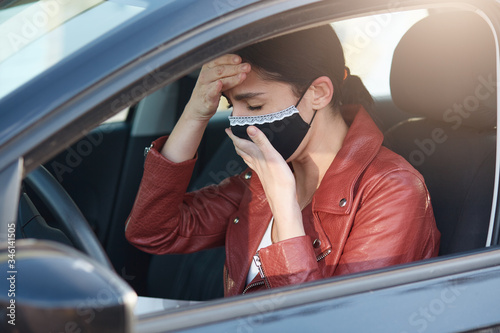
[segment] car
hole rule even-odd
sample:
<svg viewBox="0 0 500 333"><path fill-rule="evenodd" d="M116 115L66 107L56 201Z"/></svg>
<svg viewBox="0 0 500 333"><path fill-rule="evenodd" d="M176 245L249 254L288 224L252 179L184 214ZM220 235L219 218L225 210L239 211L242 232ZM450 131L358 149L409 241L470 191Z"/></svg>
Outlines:
<svg viewBox="0 0 500 333"><path fill-rule="evenodd" d="M0 1L0 289L0 332L266 332L270 331L411 332L497 332L500 328L500 223L498 213L498 184L499 172L497 132L500 3L489 0L358 0L180 0L158 1L142 0L20 1ZM145 152L153 140L170 132L189 98L202 63L263 39L322 24L332 24L340 37L351 72L362 77L376 103L371 115L385 136L384 144L408 160L425 177L441 237L440 255L436 258L234 297L222 298L223 247L189 255L152 256L129 245L123 231L141 181ZM203 136L190 191L243 171L244 166L224 132L231 111L222 103Z"/></svg>

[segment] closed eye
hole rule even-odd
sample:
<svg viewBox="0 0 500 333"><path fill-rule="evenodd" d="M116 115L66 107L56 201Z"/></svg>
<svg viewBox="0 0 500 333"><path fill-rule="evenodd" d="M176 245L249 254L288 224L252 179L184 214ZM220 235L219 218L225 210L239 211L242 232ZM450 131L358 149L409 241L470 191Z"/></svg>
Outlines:
<svg viewBox="0 0 500 333"><path fill-rule="evenodd" d="M253 106L249 105L248 104L247 109L251 111L260 110L262 109L262 106Z"/></svg>

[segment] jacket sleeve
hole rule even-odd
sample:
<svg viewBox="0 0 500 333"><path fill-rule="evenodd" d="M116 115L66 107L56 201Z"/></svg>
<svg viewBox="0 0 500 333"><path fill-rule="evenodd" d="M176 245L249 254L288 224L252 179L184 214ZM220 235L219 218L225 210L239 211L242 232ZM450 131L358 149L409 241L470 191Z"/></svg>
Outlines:
<svg viewBox="0 0 500 333"><path fill-rule="evenodd" d="M428 192L422 180L413 173L406 171L394 171L385 175L369 188L366 189L354 217L353 223L335 269L320 269L315 253L309 236L295 237L261 249L258 253L262 270L268 287L276 287L306 282L328 277L323 272L332 272L333 276L380 268L427 258L437 255L439 244L439 232L436 227ZM333 239L333 235L328 235Z"/></svg>
<svg viewBox="0 0 500 333"><path fill-rule="evenodd" d="M163 137L154 142L145 162L143 178L132 210L127 220L125 228L125 236L130 243L143 251L154 254L177 253L189 253L213 247L224 245L228 216L237 210L244 190L240 176L235 176L222 181L219 185L211 185L194 192L186 193L196 159L190 160L180 163L173 163L159 153L167 138Z"/></svg>
<svg viewBox="0 0 500 333"><path fill-rule="evenodd" d="M310 237L306 235L292 238L278 242L267 247L260 249L257 254L260 260L263 277L268 288L272 288L289 285L298 284L323 278L317 262Z"/></svg>

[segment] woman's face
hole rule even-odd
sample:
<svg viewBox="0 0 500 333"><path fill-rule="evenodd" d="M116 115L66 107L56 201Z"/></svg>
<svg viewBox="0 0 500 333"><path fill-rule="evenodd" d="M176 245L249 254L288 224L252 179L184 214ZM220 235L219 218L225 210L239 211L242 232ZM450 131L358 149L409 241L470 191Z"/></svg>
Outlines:
<svg viewBox="0 0 500 333"><path fill-rule="evenodd" d="M233 107L233 116L251 116L267 114L280 111L297 104L299 98L294 94L290 85L285 83L274 81L264 80L253 70L247 74L247 78L239 85L224 92L224 95Z"/></svg>

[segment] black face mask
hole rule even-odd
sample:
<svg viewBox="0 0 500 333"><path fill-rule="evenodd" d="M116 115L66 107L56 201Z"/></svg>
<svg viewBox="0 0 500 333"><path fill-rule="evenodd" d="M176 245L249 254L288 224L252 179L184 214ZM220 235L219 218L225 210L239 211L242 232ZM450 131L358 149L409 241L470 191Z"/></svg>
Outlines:
<svg viewBox="0 0 500 333"><path fill-rule="evenodd" d="M291 106L284 110L264 115L254 116L245 116L239 117L229 116L231 130L234 135L244 139L251 140L247 133L248 126L255 126L264 133L274 148L281 154L285 161L295 152L306 135L316 114L317 110L315 110L314 114L309 124L302 119L296 107L297 107L302 97L295 106Z"/></svg>

